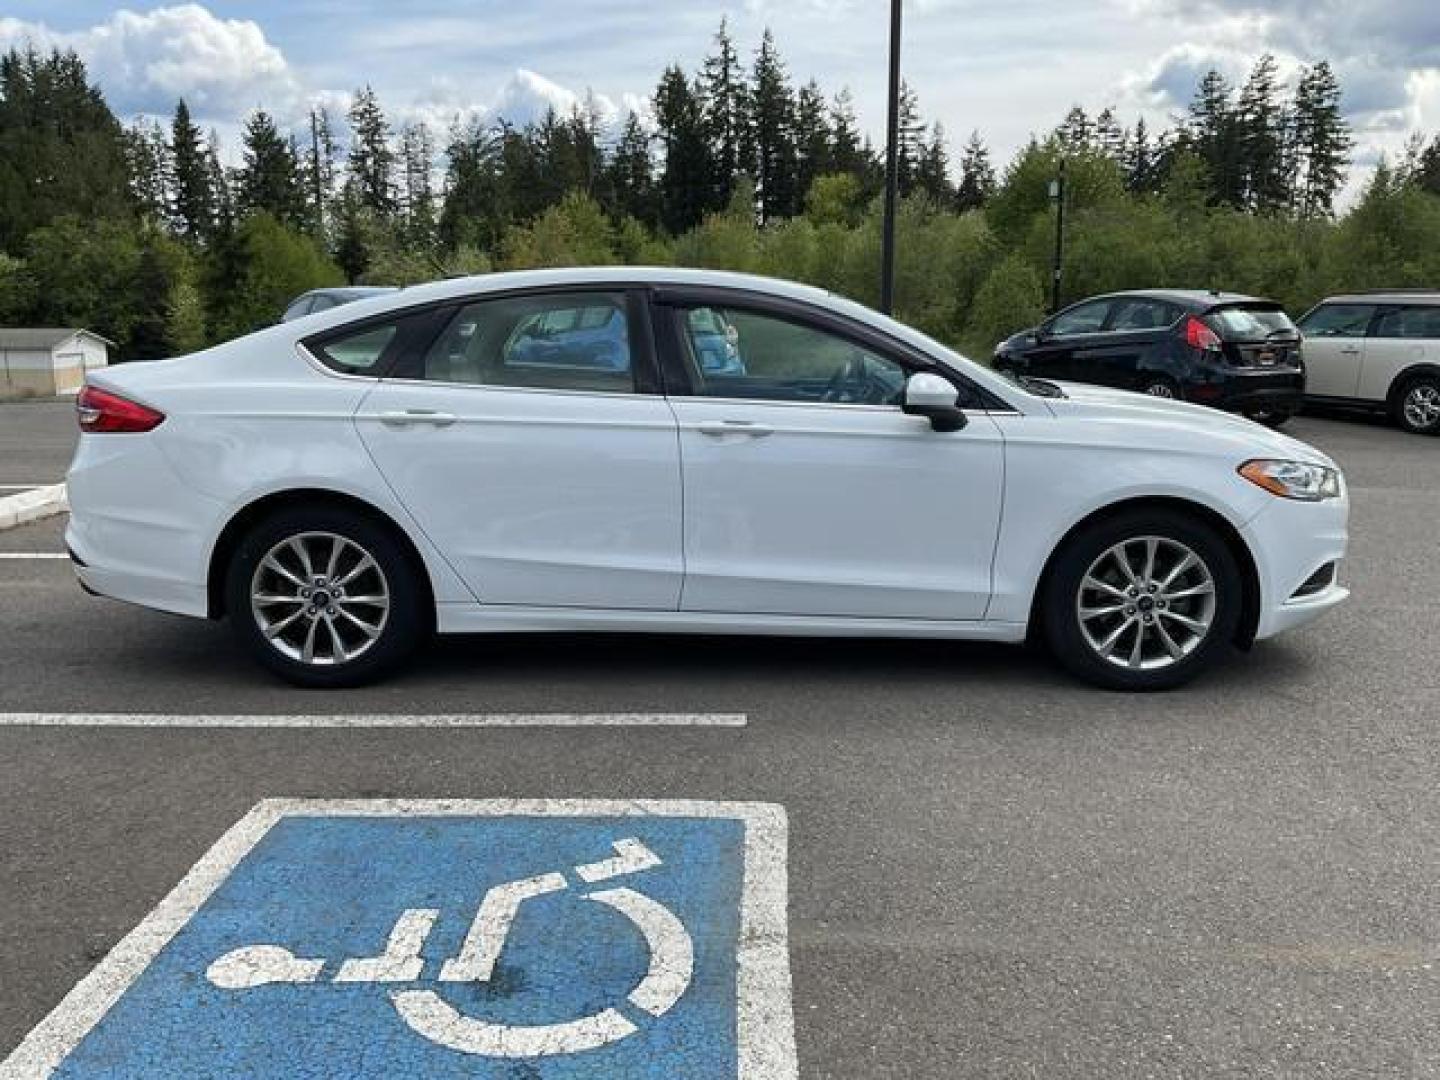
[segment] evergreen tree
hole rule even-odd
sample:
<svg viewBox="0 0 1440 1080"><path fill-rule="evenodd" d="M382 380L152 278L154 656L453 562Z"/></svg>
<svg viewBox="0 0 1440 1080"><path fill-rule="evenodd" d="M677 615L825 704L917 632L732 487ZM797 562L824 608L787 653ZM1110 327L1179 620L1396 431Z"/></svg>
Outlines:
<svg viewBox="0 0 1440 1080"><path fill-rule="evenodd" d="M654 225L658 220L650 136L646 132L637 114L632 112L628 117L614 151L606 166L604 187L607 199L607 208L614 217L629 216L647 225Z"/></svg>
<svg viewBox="0 0 1440 1080"><path fill-rule="evenodd" d="M152 224L168 223L173 183L173 172L167 138L161 126L155 121L138 120L126 133L126 153L133 197L142 220Z"/></svg>
<svg viewBox="0 0 1440 1080"><path fill-rule="evenodd" d="M1190 108L1184 148L1192 150L1204 166L1209 178L1210 202L1238 207L1244 204L1245 181L1239 145L1237 117L1232 107L1230 86L1217 70L1211 69L1202 79Z"/></svg>
<svg viewBox="0 0 1440 1080"><path fill-rule="evenodd" d="M1268 53L1260 57L1240 93L1234 113L1242 171L1243 206L1258 213L1273 213L1286 207L1290 202L1289 180L1286 168L1289 119L1280 101L1276 60Z"/></svg>
<svg viewBox="0 0 1440 1080"><path fill-rule="evenodd" d="M1333 211L1333 202L1344 182L1353 140L1340 108L1341 93L1338 81L1328 63L1322 60L1302 74L1296 88L1294 104L1294 139L1297 182L1294 203L1295 208L1302 217L1329 217Z"/></svg>
<svg viewBox="0 0 1440 1080"><path fill-rule="evenodd" d="M701 99L678 66L670 66L663 74L654 96L654 108L658 139L664 153L659 194L660 223L670 232L677 235L697 225L708 207L709 185L715 174L704 127L704 112Z"/></svg>
<svg viewBox="0 0 1440 1080"><path fill-rule="evenodd" d="M1416 163L1410 174L1411 183L1421 190L1440 196L1440 135L1433 140L1416 154Z"/></svg>
<svg viewBox="0 0 1440 1080"><path fill-rule="evenodd" d="M176 230L180 235L193 241L202 241L210 236L215 226L215 196L212 173L207 158L207 149L198 126L192 120L187 104L183 98L178 101L171 125L170 151L174 180L174 219Z"/></svg>
<svg viewBox="0 0 1440 1080"><path fill-rule="evenodd" d="M755 150L755 181L759 218L762 223L795 215L800 210L803 193L797 189L798 151L796 143L796 104L783 63L778 54L772 33L767 29L757 52L752 75L751 93L752 111L752 134Z"/></svg>
<svg viewBox="0 0 1440 1080"><path fill-rule="evenodd" d="M954 190L950 184L948 152L945 142L943 126L938 122L933 125L931 139L923 145L916 168L914 183L916 191L925 195L938 205L948 205L954 200Z"/></svg>
<svg viewBox="0 0 1440 1080"><path fill-rule="evenodd" d="M327 110L322 106L310 108L308 119L309 145L304 157L302 177L308 211L308 228L312 235L323 240L327 233L329 206L335 190L336 176L336 150L331 122Z"/></svg>
<svg viewBox="0 0 1440 1080"><path fill-rule="evenodd" d="M1142 116L1137 121L1130 134L1126 136L1120 161L1125 172L1127 189L1134 194L1148 194L1158 191L1160 178L1159 149L1151 137L1145 121Z"/></svg>
<svg viewBox="0 0 1440 1080"><path fill-rule="evenodd" d="M812 79L798 92L796 105L797 161L797 187L802 199L817 177L834 171L835 165L832 156L832 133L829 125L827 104L818 83Z"/></svg>
<svg viewBox="0 0 1440 1080"><path fill-rule="evenodd" d="M272 117L262 110L257 110L247 119L243 131L243 164L236 177L236 202L242 214L266 211L285 226L299 229L304 227L306 218L304 196L295 153L289 141L282 137Z"/></svg>
<svg viewBox="0 0 1440 1080"><path fill-rule="evenodd" d="M956 206L961 212L983 208L994 190L996 182L995 171L989 160L989 153L978 131L974 131L962 150L960 166L960 181L956 196Z"/></svg>
<svg viewBox="0 0 1440 1080"><path fill-rule="evenodd" d="M390 128L373 90L367 85L357 93L348 114L352 135L348 158L349 176L348 186L352 189L359 205L370 211L381 221L388 223L394 219L398 209L394 181L395 156L390 144Z"/></svg>
<svg viewBox="0 0 1440 1080"><path fill-rule="evenodd" d="M1095 144L1096 128L1083 107L1077 104L1071 108L1062 122L1055 130L1055 134L1065 152L1071 156L1092 149Z"/></svg>
<svg viewBox="0 0 1440 1080"><path fill-rule="evenodd" d="M205 173L208 178L209 190L213 206L213 229L218 230L228 230L233 226L235 215L235 198L230 174L221 163L219 135L213 128L209 133L204 160Z"/></svg>
<svg viewBox="0 0 1440 1080"><path fill-rule="evenodd" d="M1123 161L1125 153L1125 135L1123 130L1115 116L1113 108L1106 106L1095 119L1093 131L1093 140L1095 149L1116 161Z"/></svg>
<svg viewBox="0 0 1440 1080"><path fill-rule="evenodd" d="M422 252L431 252L435 246L437 226L433 186L434 150L433 137L424 122L405 125L401 134L401 163L406 239L410 245Z"/></svg>
<svg viewBox="0 0 1440 1080"><path fill-rule="evenodd" d="M447 166L444 203L440 214L439 231L442 244L448 248L470 246L484 250L493 250L497 247L506 209L502 204L499 145L497 133L473 121L467 125L455 124L446 148Z"/></svg>
<svg viewBox="0 0 1440 1080"><path fill-rule="evenodd" d="M70 213L89 220L131 218L134 212L124 130L111 112L98 89L88 83L84 65L73 52L41 56L33 51L0 54L0 250L19 255L30 232Z"/></svg>
<svg viewBox="0 0 1440 1080"><path fill-rule="evenodd" d="M708 208L720 209L727 205L739 176L753 171L753 162L747 159L749 147L749 92L736 48L729 33L727 19L723 17L714 40L714 51L704 60L699 80L700 91L704 104L704 131L712 167Z"/></svg>
<svg viewBox="0 0 1440 1080"><path fill-rule="evenodd" d="M830 107L829 124L831 139L829 155L832 169L836 172L849 174L864 180L868 179L873 163L873 157L862 143L855 115L852 97L848 89L842 89L835 97Z"/></svg>
<svg viewBox="0 0 1440 1080"><path fill-rule="evenodd" d="M897 152L897 170L899 191L903 195L908 195L914 190L921 159L924 153L926 126L920 114L917 95L903 80L900 89L898 109Z"/></svg>

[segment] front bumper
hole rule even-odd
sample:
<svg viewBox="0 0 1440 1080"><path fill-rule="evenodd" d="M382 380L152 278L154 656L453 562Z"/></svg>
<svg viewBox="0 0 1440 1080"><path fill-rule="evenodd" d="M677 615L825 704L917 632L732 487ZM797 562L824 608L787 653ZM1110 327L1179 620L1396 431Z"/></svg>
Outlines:
<svg viewBox="0 0 1440 1080"><path fill-rule="evenodd" d="M1260 607L1255 639L1263 639L1312 621L1348 598L1349 590L1341 585L1341 570L1348 543L1348 494L1340 498L1314 503L1275 498L1242 529L1255 560L1260 589ZM1325 586L1315 591L1305 587L1320 570L1333 563L1336 570Z"/></svg>

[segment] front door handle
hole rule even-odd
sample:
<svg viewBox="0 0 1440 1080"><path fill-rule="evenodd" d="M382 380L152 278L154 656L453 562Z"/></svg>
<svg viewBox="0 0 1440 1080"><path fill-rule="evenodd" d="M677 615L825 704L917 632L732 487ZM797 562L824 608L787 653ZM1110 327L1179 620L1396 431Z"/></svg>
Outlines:
<svg viewBox="0 0 1440 1080"><path fill-rule="evenodd" d="M715 422L702 422L697 425L696 430L707 436L721 437L731 435L737 435L757 437L767 436L774 433L772 428L747 421L733 420L726 420Z"/></svg>
<svg viewBox="0 0 1440 1080"><path fill-rule="evenodd" d="M448 426L456 422L457 418L454 414L427 409L407 409L409 410L381 412L378 416L380 422L390 426L407 426L413 424L425 424L440 427Z"/></svg>

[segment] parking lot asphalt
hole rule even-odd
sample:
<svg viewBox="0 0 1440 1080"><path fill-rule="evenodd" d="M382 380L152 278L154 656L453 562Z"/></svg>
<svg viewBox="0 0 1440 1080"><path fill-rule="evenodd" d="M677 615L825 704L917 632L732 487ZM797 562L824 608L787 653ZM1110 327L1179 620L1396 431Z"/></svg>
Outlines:
<svg viewBox="0 0 1440 1080"><path fill-rule="evenodd" d="M1330 452L1346 470L1354 502L1349 603L1319 623L1257 647L1186 690L1148 697L1088 690L1025 650L939 642L563 636L440 640L407 675L368 690L305 694L271 680L232 648L226 629L83 596L64 560L0 559L0 712L202 714L744 712L745 728L237 730L0 727L0 1056L17 1043L249 807L266 796L748 799L783 804L789 816L790 949L800 1075L832 1077L1440 1076L1440 676L1439 443L1372 423L1301 417L1288 430ZM62 441L33 404L28 436L0 420L0 469L53 480ZM44 522L0 535L1 552L60 552L61 522Z"/></svg>
<svg viewBox="0 0 1440 1080"><path fill-rule="evenodd" d="M39 486L62 482L78 439L78 431L74 422L74 398L0 402L0 496L10 493L3 489L20 485Z"/></svg>

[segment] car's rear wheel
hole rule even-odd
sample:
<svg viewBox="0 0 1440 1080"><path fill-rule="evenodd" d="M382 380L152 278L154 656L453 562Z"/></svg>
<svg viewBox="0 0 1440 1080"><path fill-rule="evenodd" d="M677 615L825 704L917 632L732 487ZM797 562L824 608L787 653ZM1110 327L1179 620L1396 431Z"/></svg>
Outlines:
<svg viewBox="0 0 1440 1080"><path fill-rule="evenodd" d="M1411 432L1421 434L1440 434L1440 377L1424 375L1410 379L1401 389L1395 400L1394 414L1398 425Z"/></svg>
<svg viewBox="0 0 1440 1080"><path fill-rule="evenodd" d="M1146 383L1142 388L1142 392L1147 395L1164 399L1179 399L1180 395L1177 385L1173 381L1162 378L1155 378Z"/></svg>
<svg viewBox="0 0 1440 1080"><path fill-rule="evenodd" d="M296 685L311 687L359 686L395 669L422 640L428 625L426 593L404 548L391 530L363 515L336 507L283 511L261 522L238 544L227 574L227 610L239 640L263 665Z"/></svg>
<svg viewBox="0 0 1440 1080"><path fill-rule="evenodd" d="M1248 410L1244 415L1249 419L1273 429L1277 429L1287 422L1293 414L1291 410L1273 407Z"/></svg>
<svg viewBox="0 0 1440 1080"><path fill-rule="evenodd" d="M1216 531L1195 517L1166 510L1133 511L1088 526L1069 540L1052 565L1041 600L1044 635L1055 656L1075 675L1102 687L1127 690L1161 690L1181 685L1198 675L1231 645L1240 617L1243 594L1241 577L1233 554Z"/></svg>

